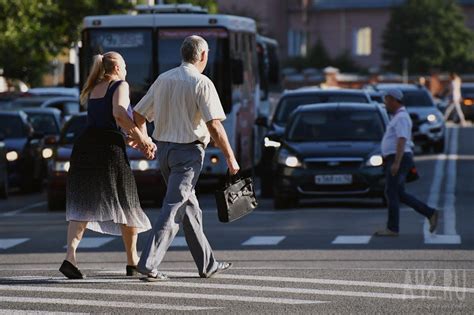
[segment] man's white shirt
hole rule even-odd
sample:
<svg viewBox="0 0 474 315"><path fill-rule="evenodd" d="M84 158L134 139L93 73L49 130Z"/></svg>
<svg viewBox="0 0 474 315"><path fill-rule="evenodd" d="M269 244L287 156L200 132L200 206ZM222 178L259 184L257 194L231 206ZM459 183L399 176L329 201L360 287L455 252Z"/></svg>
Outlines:
<svg viewBox="0 0 474 315"><path fill-rule="evenodd" d="M179 67L172 69L160 75L133 110L145 117L147 121L154 122L155 128L152 137L159 141L178 143L191 143L197 140L207 145L210 140L210 135L205 122L216 119L223 121L226 117L214 84L208 77L200 73L194 65L188 63L184 63Z"/></svg>
<svg viewBox="0 0 474 315"><path fill-rule="evenodd" d="M401 107L394 115L390 121L388 125L382 141L381 150L382 148L382 155L385 157L389 155L396 154L397 148L398 139L403 138L407 139L404 152L412 153L413 142L411 141L412 137L412 122L410 117L405 107Z"/></svg>

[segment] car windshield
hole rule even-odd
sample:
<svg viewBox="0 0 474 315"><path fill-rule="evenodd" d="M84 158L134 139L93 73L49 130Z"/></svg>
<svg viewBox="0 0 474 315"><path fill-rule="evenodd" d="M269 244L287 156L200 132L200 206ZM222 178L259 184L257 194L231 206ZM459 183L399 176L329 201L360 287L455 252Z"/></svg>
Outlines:
<svg viewBox="0 0 474 315"><path fill-rule="evenodd" d="M409 107L434 107L435 105L431 97L430 96L428 91L421 89L420 90L408 91L403 91L403 105Z"/></svg>
<svg viewBox="0 0 474 315"><path fill-rule="evenodd" d="M42 133L46 135L55 135L59 134L59 127L55 118L53 114L37 113L28 113L28 119L35 131Z"/></svg>
<svg viewBox="0 0 474 315"><path fill-rule="evenodd" d="M303 112L298 114L294 119L290 125L287 137L289 141L303 142L324 141L381 141L384 131L384 125L381 117L376 111L346 110L329 110L327 111Z"/></svg>
<svg viewBox="0 0 474 315"><path fill-rule="evenodd" d="M468 88L463 88L461 89L461 93L464 98L474 98L474 87L470 87Z"/></svg>
<svg viewBox="0 0 474 315"><path fill-rule="evenodd" d="M9 115L1 115L0 118L0 135L2 135L5 139L12 138L22 138L26 136L26 131L24 127L23 123L20 117Z"/></svg>
<svg viewBox="0 0 474 315"><path fill-rule="evenodd" d="M78 116L80 117L75 117L70 120L66 125L62 132L60 143L63 144L73 144L76 139L84 130L86 128L87 122L87 117L85 116Z"/></svg>
<svg viewBox="0 0 474 315"><path fill-rule="evenodd" d="M332 93L316 94L309 95L287 96L282 99L277 107L274 118L274 123L281 125L285 125L292 112L299 106L303 105L319 103L331 103L335 102L346 103L350 102L353 103L368 103L368 100L366 96L362 94L352 94Z"/></svg>
<svg viewBox="0 0 474 315"><path fill-rule="evenodd" d="M12 102L8 107L8 108L13 109L20 109L30 107L39 107L44 103L46 99L44 98L18 98Z"/></svg>
<svg viewBox="0 0 474 315"><path fill-rule="evenodd" d="M138 28L125 30L119 29L94 29L86 31L83 38L84 48L84 52L83 59L81 63L81 72L82 80L85 80L91 66L94 55L111 51L115 51L121 54L125 61L127 66L127 81L130 86L131 104L136 104L146 92L148 88L154 80L153 65L152 29L142 29Z"/></svg>

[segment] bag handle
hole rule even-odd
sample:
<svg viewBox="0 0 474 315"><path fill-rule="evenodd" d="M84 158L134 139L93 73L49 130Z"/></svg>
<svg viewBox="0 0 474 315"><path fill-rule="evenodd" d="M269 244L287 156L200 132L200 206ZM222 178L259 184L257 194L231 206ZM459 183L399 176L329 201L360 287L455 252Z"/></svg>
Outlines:
<svg viewBox="0 0 474 315"><path fill-rule="evenodd" d="M229 170L228 168L226 174L226 178L225 182L228 187L231 184L235 183L243 178L242 177L240 170L234 175L231 175Z"/></svg>

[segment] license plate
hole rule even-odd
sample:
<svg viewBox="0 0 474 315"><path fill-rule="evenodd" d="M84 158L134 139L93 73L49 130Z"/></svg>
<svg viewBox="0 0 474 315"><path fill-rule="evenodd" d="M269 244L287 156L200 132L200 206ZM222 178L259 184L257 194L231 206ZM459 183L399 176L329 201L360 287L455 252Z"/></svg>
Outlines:
<svg viewBox="0 0 474 315"><path fill-rule="evenodd" d="M352 175L318 175L316 176L315 177L315 183L318 185L343 185L352 184Z"/></svg>

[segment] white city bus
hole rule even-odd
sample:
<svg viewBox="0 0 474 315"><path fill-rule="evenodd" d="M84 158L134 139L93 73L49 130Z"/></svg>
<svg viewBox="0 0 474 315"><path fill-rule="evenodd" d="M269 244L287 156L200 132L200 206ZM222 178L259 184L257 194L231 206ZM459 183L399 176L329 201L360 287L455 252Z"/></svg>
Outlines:
<svg viewBox="0 0 474 315"><path fill-rule="evenodd" d="M127 64L127 80L130 85L132 106L138 102L159 74L180 65L180 45L185 37L194 34L204 37L209 44L209 61L205 73L214 83L220 96L227 118L224 125L242 170L251 170L256 163L255 154L254 124L259 100L258 75L256 47L256 22L249 18L225 15L213 15L204 13L197 7L182 5L166 6L142 6L138 8L138 14L98 16L85 17L82 35L82 46L80 50L80 80L82 86L89 72L93 55L110 51L117 51L123 56ZM206 179L222 178L227 170L225 159L218 149L211 145L208 147L201 178Z"/></svg>

